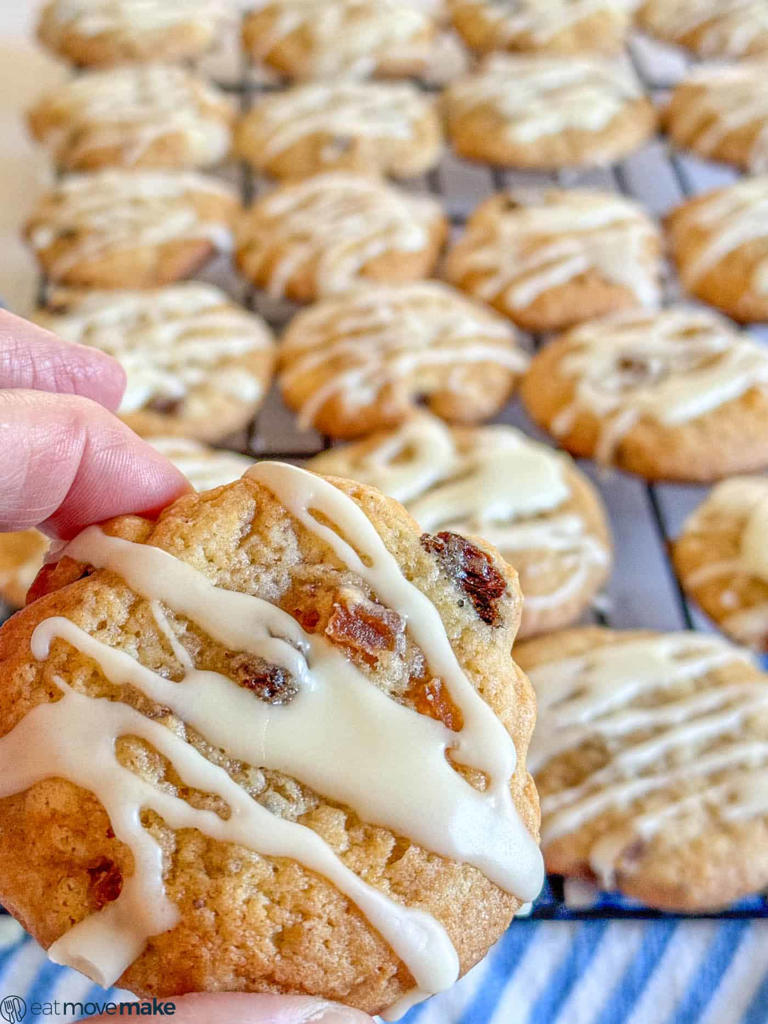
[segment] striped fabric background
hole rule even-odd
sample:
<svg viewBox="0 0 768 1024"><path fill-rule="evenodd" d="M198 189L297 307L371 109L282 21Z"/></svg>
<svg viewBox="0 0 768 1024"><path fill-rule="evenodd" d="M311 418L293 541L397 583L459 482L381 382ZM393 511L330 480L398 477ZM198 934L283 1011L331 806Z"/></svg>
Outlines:
<svg viewBox="0 0 768 1024"><path fill-rule="evenodd" d="M487 958L450 991L411 1011L404 1024L706 1024L768 1024L768 921L590 921L583 922L517 921ZM50 965L40 947L7 918L0 921L0 997L12 994L21 996L29 1002L102 1000L127 998L116 990L106 993L76 972ZM25 1019L61 1024L75 1019L63 1016L30 1018Z"/></svg>

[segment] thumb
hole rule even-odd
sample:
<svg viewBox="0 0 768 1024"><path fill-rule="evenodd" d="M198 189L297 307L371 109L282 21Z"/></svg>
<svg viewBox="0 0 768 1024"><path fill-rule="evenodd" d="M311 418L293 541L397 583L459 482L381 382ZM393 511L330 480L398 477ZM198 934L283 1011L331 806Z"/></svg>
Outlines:
<svg viewBox="0 0 768 1024"><path fill-rule="evenodd" d="M255 995L236 993L226 994L194 994L177 997L170 1000L175 1006L174 1020L180 1024L372 1024L372 1019L361 1011L327 1001L298 996ZM86 1018L89 1024L106 1024L114 1019L111 1015Z"/></svg>

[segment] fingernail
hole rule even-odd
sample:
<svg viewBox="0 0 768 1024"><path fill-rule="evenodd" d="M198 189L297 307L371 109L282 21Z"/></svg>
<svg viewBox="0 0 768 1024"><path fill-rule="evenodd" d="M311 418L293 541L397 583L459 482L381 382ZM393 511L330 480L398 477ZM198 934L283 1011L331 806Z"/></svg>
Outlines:
<svg viewBox="0 0 768 1024"><path fill-rule="evenodd" d="M366 1014L356 1009L336 1003L323 1003L310 1008L306 1015L301 1017L297 1024L371 1024L371 1018Z"/></svg>

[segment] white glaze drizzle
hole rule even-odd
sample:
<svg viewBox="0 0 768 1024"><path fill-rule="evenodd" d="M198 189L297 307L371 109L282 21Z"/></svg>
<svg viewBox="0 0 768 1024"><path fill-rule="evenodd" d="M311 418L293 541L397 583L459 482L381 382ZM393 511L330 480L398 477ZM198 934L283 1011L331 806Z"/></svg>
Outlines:
<svg viewBox="0 0 768 1024"><path fill-rule="evenodd" d="M36 108L49 122L42 139L60 159L75 162L98 150L118 147L122 165L129 166L138 162L156 141L180 134L184 137L191 164L215 163L227 155L230 142L230 107L224 96L204 80L175 65L140 64L81 74L46 96Z"/></svg>
<svg viewBox="0 0 768 1024"><path fill-rule="evenodd" d="M682 238L690 230L701 232L704 237L697 241L696 252L678 260L681 276L686 287L691 289L724 259L742 247L756 241L768 238L768 175L745 179L702 198L697 204L682 207L673 228ZM759 294L768 295L768 256L756 256L750 279L746 282Z"/></svg>
<svg viewBox="0 0 768 1024"><path fill-rule="evenodd" d="M609 316L574 329L567 336L569 344L557 371L574 381L574 393L571 401L555 418L549 427L556 436L567 434L577 416L585 410L603 420L595 458L604 463L611 462L623 437L645 416L670 428L700 417L754 389L768 387L768 351L745 334L736 333L723 319L709 312L686 307L670 308L654 315L641 312L627 312Z"/></svg>
<svg viewBox="0 0 768 1024"><path fill-rule="evenodd" d="M85 37L91 37L103 34L113 34L127 38L169 30L188 24L211 32L228 12L228 0L154 0L52 0L44 9L46 34L60 39L66 32L74 32Z"/></svg>
<svg viewBox="0 0 768 1024"><path fill-rule="evenodd" d="M614 195L583 190L550 190L538 193L514 188L507 195L518 207L507 211L495 205L480 207L469 223L467 233L448 256L447 271L452 280L459 281L470 273L483 275L471 290L486 301L501 298L510 309L525 309L542 295L594 270L604 279L628 289L642 306L657 307L660 301L658 254L660 243L658 229L635 203Z"/></svg>
<svg viewBox="0 0 768 1024"><path fill-rule="evenodd" d="M635 838L650 840L673 818L686 824L678 828L680 840L707 827L706 812L730 821L768 812L768 743L743 737L750 716L764 715L768 706L768 684L756 674L747 654L722 639L701 634L684 633L640 637L628 635L573 656L540 663L528 672L537 694L539 718L529 757L537 774L558 757L578 749L583 743L601 743L607 750L606 762L579 784L546 794L542 799L544 842L549 842L586 826L605 813L622 812L623 823L596 837L589 862L604 885L611 885L617 860ZM741 664L745 667L718 683L708 673ZM630 817L632 804L647 800L653 805ZM749 769L759 769L753 779Z"/></svg>
<svg viewBox="0 0 768 1024"><path fill-rule="evenodd" d="M696 47L698 53L702 56L740 57L749 52L750 46L763 34L768 32L768 7L763 0L651 0L643 10L644 20L651 29L665 38L680 42L688 35L704 30Z"/></svg>
<svg viewBox="0 0 768 1024"><path fill-rule="evenodd" d="M426 61L434 27L430 13L419 3L411 3L404 0L332 0L256 0L248 6L254 11L268 10L274 17L269 29L250 41L252 56L266 61L274 49L295 33L307 34L311 40L311 51L304 77L323 79L341 75L359 78L366 77L375 72L380 62L393 58L402 61L410 57L418 62Z"/></svg>
<svg viewBox="0 0 768 1024"><path fill-rule="evenodd" d="M451 374L441 386L450 388L452 376L459 393L467 387L460 371L487 361L513 373L521 373L527 365L527 356L515 343L514 329L503 319L442 284L426 281L400 286L365 286L315 305L294 318L282 342L283 384L288 387L308 374L319 373L320 379L300 410L300 423L308 427L324 404L331 398L342 398L347 409L357 409L374 400L384 386L396 385L404 389L415 375L428 373L430 368L449 367Z"/></svg>
<svg viewBox="0 0 768 1024"><path fill-rule="evenodd" d="M385 139L406 143L415 139L415 128L420 122L433 117L433 105L424 93L409 83L367 83L342 80L301 85L265 97L246 121L246 128L250 123L260 144L259 159L267 162L278 157L302 139L317 133L339 138Z"/></svg>
<svg viewBox="0 0 768 1024"><path fill-rule="evenodd" d="M283 772L359 812L363 820L383 825L444 856L476 865L498 884L528 900L538 891L542 876L541 856L512 803L508 780L516 767L516 753L510 736L461 670L434 605L405 576L360 508L333 485L294 467L264 462L248 470L254 481L269 490L294 518L331 547L341 561L405 618L412 636L462 712L465 726L458 734L392 700L324 637L305 633L293 617L254 595L221 589L194 568L158 548L130 543L90 527L66 548L72 558L114 571L162 617L163 605L194 622L226 649L251 652L288 671L299 685L299 693L287 706L266 705L225 676L196 669L177 639L173 646L185 674L175 683L145 667L124 651L109 647L62 616L42 620L30 641L34 656L44 660L54 639L62 638L93 660L111 682L130 685L170 710L233 759ZM177 913L164 892L160 849L139 822L142 807L153 807L171 828L196 828L213 838L238 843L267 856L288 856L324 876L358 906L411 971L418 987L428 993L449 986L458 974L458 959L442 926L427 913L407 907L375 889L349 871L319 836L304 826L273 816L206 758L165 727L120 702L95 699L73 691L61 680L62 700L34 708L0 743L3 764L10 766L0 780L2 795L19 792L40 779L64 776L94 793L109 813L116 836L131 848L136 868L117 900L68 931L50 949L55 959L79 967L104 985L111 984L140 952L147 938L174 925ZM141 780L119 764L113 747L121 734L141 737L168 759L188 786L220 796L232 811L228 819L197 809ZM455 760L485 772L489 781L484 793L473 789L452 767L444 754L450 749Z"/></svg>
<svg viewBox="0 0 768 1024"><path fill-rule="evenodd" d="M320 294L339 293L355 284L366 265L382 255L417 252L430 245L432 234L442 220L441 207L430 197L410 194L383 183L376 178L336 171L320 174L303 181L282 186L256 204L242 229L240 255L247 273L254 277L270 261L268 292L275 297L283 296L288 282L297 271L311 264Z"/></svg>
<svg viewBox="0 0 768 1024"><path fill-rule="evenodd" d="M432 533L444 530L486 538L520 573L525 607L534 610L549 608L569 599L581 589L590 571L609 562L609 552L576 511L553 514L573 497L563 473L566 463L563 457L511 427L499 426L471 430L454 431L429 414L417 414L397 430L381 436L378 444L338 447L313 459L308 466L319 473L349 477L376 487L403 503L424 530ZM552 590L536 593L536 565L519 567L518 555L538 550L556 562L565 579ZM529 592L525 581L530 581L535 593Z"/></svg>
<svg viewBox="0 0 768 1024"><path fill-rule="evenodd" d="M488 104L506 120L504 131L508 137L522 143L534 143L538 139L568 130L599 132L626 109L628 104L641 97L641 88L632 71L622 64L597 58L579 57L560 58L535 55L495 54L486 59L480 70L449 87L447 94L450 117L462 117Z"/></svg>
<svg viewBox="0 0 768 1024"><path fill-rule="evenodd" d="M608 15L624 24L629 21L629 12L636 4L636 0L456 0L456 6L477 7L479 14L492 30L494 39L503 44L514 42L524 37L539 45L545 45L563 32L595 15Z"/></svg>
<svg viewBox="0 0 768 1024"><path fill-rule="evenodd" d="M127 384L119 411L125 413L136 411L157 399L186 402L186 414L194 414L199 401L201 412L206 399L196 399L196 390L213 391L247 402L258 401L264 386L256 374L234 363L252 353L271 350L272 334L262 319L234 304L224 292L209 284L191 282L152 290L104 292L56 292L52 297L54 308L58 298L67 306L65 314L42 314L40 322L67 340L95 347L117 358L127 375Z"/></svg>
<svg viewBox="0 0 768 1024"><path fill-rule="evenodd" d="M100 258L107 253L143 246L157 246L179 240L209 240L218 250L227 251L231 246L230 225L219 220L205 219L195 207L195 195L208 195L236 200L233 190L216 179L192 172L128 171L109 169L87 174L75 174L65 177L48 196L43 197L40 215L33 214L29 239L34 251L46 250L60 235L75 231L77 236L50 269L51 277L58 278L81 261Z"/></svg>

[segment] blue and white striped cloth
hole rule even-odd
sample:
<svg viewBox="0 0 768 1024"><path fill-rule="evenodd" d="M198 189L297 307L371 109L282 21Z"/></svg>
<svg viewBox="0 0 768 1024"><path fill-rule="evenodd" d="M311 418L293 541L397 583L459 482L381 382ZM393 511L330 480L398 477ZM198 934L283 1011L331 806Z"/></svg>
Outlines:
<svg viewBox="0 0 768 1024"><path fill-rule="evenodd" d="M406 1024L768 1024L768 921L677 921L673 920L560 922L517 920L487 958L450 991L411 1011L405 1019ZM9 994L21 995L27 1002L100 1000L126 998L125 993L105 992L75 972L51 965L38 945L9 926L0 938L0 998ZM35 1017L46 1024L65 1024L73 1017Z"/></svg>

